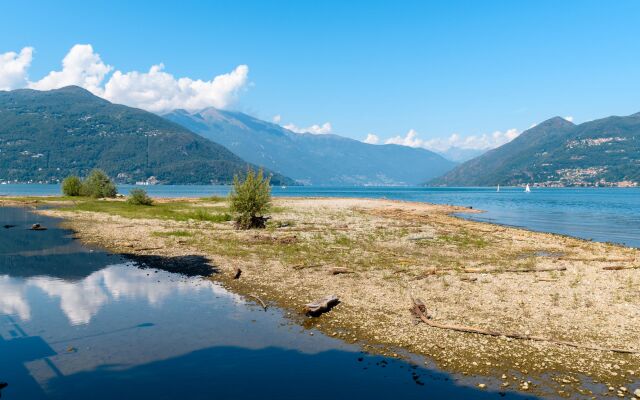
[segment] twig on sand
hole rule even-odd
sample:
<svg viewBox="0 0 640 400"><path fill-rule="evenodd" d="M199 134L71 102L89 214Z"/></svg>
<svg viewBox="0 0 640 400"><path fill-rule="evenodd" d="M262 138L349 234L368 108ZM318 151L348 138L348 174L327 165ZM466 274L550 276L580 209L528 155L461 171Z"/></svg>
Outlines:
<svg viewBox="0 0 640 400"><path fill-rule="evenodd" d="M592 350L629 354L638 354L640 351L636 350L622 349L585 345L577 343L546 338L538 336L514 333L508 333L489 330L480 328L461 325L455 325L443 324L432 320L429 315L423 300L412 298L413 306L411 310L414 314L418 318L429 326L441 329L467 333L471 333L496 337L505 337L515 339L545 342L577 348Z"/></svg>
<svg viewBox="0 0 640 400"><path fill-rule="evenodd" d="M330 273L331 275L346 274L350 274L354 273L354 271L347 268L337 267L330 269Z"/></svg>
<svg viewBox="0 0 640 400"><path fill-rule="evenodd" d="M148 251L164 249L164 247L162 246L160 247L152 247L140 248L136 248L135 251Z"/></svg>
<svg viewBox="0 0 640 400"><path fill-rule="evenodd" d="M601 269L611 271L623 270L636 269L640 269L640 266L637 265L633 266L624 266L619 265L615 266L606 266Z"/></svg>
<svg viewBox="0 0 640 400"><path fill-rule="evenodd" d="M264 309L264 311L267 311L267 306L265 302L259 297L257 295L249 294L248 296L255 299L261 304Z"/></svg>
<svg viewBox="0 0 640 400"><path fill-rule="evenodd" d="M549 278L539 277L541 278L537 278L536 281L541 282L555 282L559 280L554 278Z"/></svg>
<svg viewBox="0 0 640 400"><path fill-rule="evenodd" d="M567 271L567 267L559 266L557 267L548 267L534 268L520 269L516 268L496 269L469 268L465 268L462 272L467 273L519 273L538 272L561 271Z"/></svg>

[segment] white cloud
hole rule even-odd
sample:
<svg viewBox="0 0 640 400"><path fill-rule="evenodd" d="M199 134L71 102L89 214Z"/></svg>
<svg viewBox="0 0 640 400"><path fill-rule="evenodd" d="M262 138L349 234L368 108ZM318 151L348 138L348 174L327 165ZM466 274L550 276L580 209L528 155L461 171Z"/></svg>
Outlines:
<svg viewBox="0 0 640 400"><path fill-rule="evenodd" d="M219 108L225 108L235 101L241 90L247 86L249 69L247 65L240 65L230 72L206 81L184 77L176 77L164 71L164 64L153 65L147 72L132 71L126 72L117 69L111 74L114 68L104 62L89 44L79 44L72 47L63 60L61 70L52 71L40 80L31 82L27 80L27 71L31 61L33 49L24 48L19 55L15 53L7 53L0 55L0 88L13 89L21 87L28 87L40 90L49 90L71 85L80 86L110 101L144 109L155 112L163 112L179 108L190 110L196 110L212 106Z"/></svg>
<svg viewBox="0 0 640 400"><path fill-rule="evenodd" d="M282 126L285 128L292 131L296 133L309 133L319 135L324 134L328 134L332 132L332 127L330 122L327 122L321 125L315 124L305 128L299 127L291 123Z"/></svg>
<svg viewBox="0 0 640 400"><path fill-rule="evenodd" d="M278 115L275 115L272 119L273 122L277 124L279 124L281 122L282 118L280 114L276 114Z"/></svg>
<svg viewBox="0 0 640 400"><path fill-rule="evenodd" d="M373 144L378 144L379 142L379 138L377 135L370 133L369 133L365 139L363 141L364 143Z"/></svg>
<svg viewBox="0 0 640 400"><path fill-rule="evenodd" d="M516 129L510 129L506 131L496 131L490 134L463 136L455 133L446 138L435 138L426 140L419 138L418 132L412 129L404 136L397 136L390 138L385 141L386 144L395 144L413 147L418 147L436 151L442 152L454 147L465 149L483 150L495 148L509 142L518 136L521 133Z"/></svg>
<svg viewBox="0 0 640 400"><path fill-rule="evenodd" d="M176 78L172 75L163 71L164 65L160 64L152 66L146 74L135 71L124 73L116 70L105 86L103 97L113 102L134 106L155 112L161 112L179 108L190 110L197 110L212 106L219 108L225 108L236 99L239 92L246 84L248 80L248 67L244 65L237 66L232 72L217 76L210 81L194 80L187 78Z"/></svg>
<svg viewBox="0 0 640 400"><path fill-rule="evenodd" d="M11 52L0 54L0 90L10 90L23 87L27 84L27 72L32 60L33 52L33 48L29 47L25 47L19 53Z"/></svg>
<svg viewBox="0 0 640 400"><path fill-rule="evenodd" d="M572 116L564 116L566 117L562 117L566 120L573 123L574 121L574 117Z"/></svg>
<svg viewBox="0 0 640 400"><path fill-rule="evenodd" d="M62 62L62 69L59 71L52 71L42 79L36 82L30 82L28 86L34 89L43 90L49 90L71 85L81 86L95 94L100 95L102 90L100 86L105 77L114 68L102 62L99 54L95 53L91 45L80 45L78 44L73 46L64 58Z"/></svg>

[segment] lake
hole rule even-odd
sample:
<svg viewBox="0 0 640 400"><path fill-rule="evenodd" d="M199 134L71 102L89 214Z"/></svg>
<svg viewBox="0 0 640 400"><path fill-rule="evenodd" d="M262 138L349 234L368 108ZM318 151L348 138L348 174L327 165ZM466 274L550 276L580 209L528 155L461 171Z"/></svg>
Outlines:
<svg viewBox="0 0 640 400"><path fill-rule="evenodd" d="M408 361L367 354L359 344L350 344L299 325L278 308L264 309L203 278L183 276L151 268L141 268L131 261L95 248L86 247L73 238L72 232L57 227L58 220L35 215L26 209L0 207L0 381L10 385L1 392L2 400L57 399L301 399L433 399L472 398L476 399L527 398L518 394L475 390L476 378L461 378L436 370L428 360L408 355ZM27 228L37 222L50 229L43 231L32 231Z"/></svg>
<svg viewBox="0 0 640 400"><path fill-rule="evenodd" d="M273 187L274 196L327 197L351 197L384 198L466 206L486 211L481 214L462 215L475 220L521 227L533 230L563 234L599 241L608 241L640 248L640 188L533 188L531 193L525 193L522 188L502 188L499 193L493 188L435 188L413 187L299 187ZM144 187L152 196L167 197L202 197L214 195L227 195L230 186L180 185L158 185ZM0 185L0 195L55 195L61 193L58 185L10 185ZM126 193L135 186L125 185L119 187L120 193Z"/></svg>

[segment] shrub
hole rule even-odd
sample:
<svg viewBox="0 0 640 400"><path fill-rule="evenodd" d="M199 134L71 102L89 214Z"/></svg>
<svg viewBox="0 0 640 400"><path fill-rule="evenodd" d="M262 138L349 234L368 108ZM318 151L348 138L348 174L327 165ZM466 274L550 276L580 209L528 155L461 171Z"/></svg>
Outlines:
<svg viewBox="0 0 640 400"><path fill-rule="evenodd" d="M116 196L117 190L114 184L102 170L94 169L84 181L82 185L81 192L82 196L87 196L95 198L111 198Z"/></svg>
<svg viewBox="0 0 640 400"><path fill-rule="evenodd" d="M69 176L63 180L62 185L62 191L64 195L69 196L80 196L82 185L80 178L76 176Z"/></svg>
<svg viewBox="0 0 640 400"><path fill-rule="evenodd" d="M229 195L230 206L230 210L236 214L236 227L240 229L264 228L267 220L264 216L271 208L270 177L264 178L262 169L257 174L249 167L245 178L241 181L238 175L234 176L233 187Z"/></svg>
<svg viewBox="0 0 640 400"><path fill-rule="evenodd" d="M128 204L137 205L151 206L153 204L153 200L148 196L145 190L136 188L130 191L127 201Z"/></svg>

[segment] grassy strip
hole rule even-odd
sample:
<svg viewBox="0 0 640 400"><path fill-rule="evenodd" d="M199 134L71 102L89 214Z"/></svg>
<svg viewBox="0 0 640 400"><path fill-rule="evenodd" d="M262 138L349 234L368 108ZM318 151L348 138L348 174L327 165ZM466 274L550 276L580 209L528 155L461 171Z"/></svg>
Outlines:
<svg viewBox="0 0 640 400"><path fill-rule="evenodd" d="M181 221L190 221L188 220L215 222L223 222L230 221L232 218L225 208L217 207L212 207L196 206L192 203L182 202L158 203L150 207L146 207L135 205L122 201L81 200L72 205L62 208L62 210L71 211L81 211L100 212L135 219L159 219Z"/></svg>

